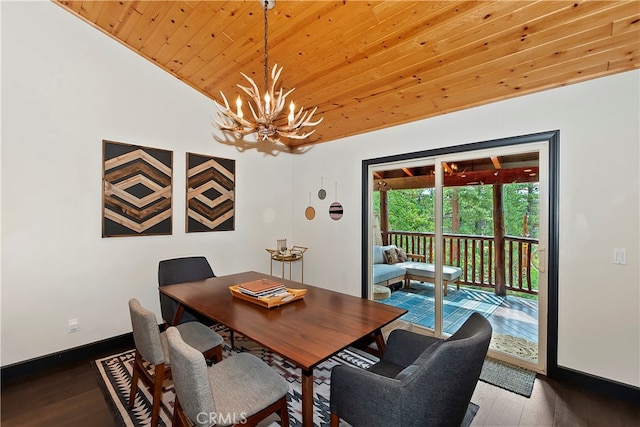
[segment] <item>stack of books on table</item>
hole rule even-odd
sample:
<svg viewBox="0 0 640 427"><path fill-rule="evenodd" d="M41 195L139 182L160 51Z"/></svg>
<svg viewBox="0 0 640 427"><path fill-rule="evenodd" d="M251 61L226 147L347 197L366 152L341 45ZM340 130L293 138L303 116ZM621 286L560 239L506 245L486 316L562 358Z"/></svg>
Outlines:
<svg viewBox="0 0 640 427"><path fill-rule="evenodd" d="M288 293L283 283L267 279L260 279L238 285L238 290L244 294L257 298L262 297L270 297L283 295Z"/></svg>

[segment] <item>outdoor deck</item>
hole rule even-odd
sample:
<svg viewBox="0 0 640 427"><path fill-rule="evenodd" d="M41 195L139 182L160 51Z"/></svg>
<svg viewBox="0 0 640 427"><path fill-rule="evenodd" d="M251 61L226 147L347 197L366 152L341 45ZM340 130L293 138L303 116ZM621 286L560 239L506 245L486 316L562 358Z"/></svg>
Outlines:
<svg viewBox="0 0 640 427"><path fill-rule="evenodd" d="M488 319L492 325L494 337L511 338L537 346L538 338L537 322L538 316L538 305L537 300L526 299L513 296L498 297L493 292L471 289L461 285L459 291L454 286L450 286L448 293L444 298L443 308L444 312L443 329L446 334L453 334L473 311L477 311ZM391 297L379 302L396 306L410 310L400 319L433 330L435 321L434 302L434 284L412 281L410 289L400 289L393 291ZM527 353L519 356L527 358Z"/></svg>

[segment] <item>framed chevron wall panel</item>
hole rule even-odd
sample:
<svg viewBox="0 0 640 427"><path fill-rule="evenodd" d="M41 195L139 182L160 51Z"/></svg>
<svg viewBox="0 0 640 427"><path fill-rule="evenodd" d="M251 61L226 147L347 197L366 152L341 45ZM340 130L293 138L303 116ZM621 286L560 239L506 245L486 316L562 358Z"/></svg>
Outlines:
<svg viewBox="0 0 640 427"><path fill-rule="evenodd" d="M172 175L173 153L170 151L103 140L103 186L102 237L165 235L172 235Z"/></svg>
<svg viewBox="0 0 640 427"><path fill-rule="evenodd" d="M186 232L223 231L230 231L235 229L235 160L226 159L190 153L186 153L187 171L186 181L187 185L186 206Z"/></svg>

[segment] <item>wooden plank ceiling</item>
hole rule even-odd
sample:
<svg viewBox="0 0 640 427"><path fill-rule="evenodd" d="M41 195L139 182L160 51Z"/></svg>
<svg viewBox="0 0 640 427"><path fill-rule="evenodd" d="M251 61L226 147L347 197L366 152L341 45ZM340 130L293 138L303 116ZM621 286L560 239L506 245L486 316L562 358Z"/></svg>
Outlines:
<svg viewBox="0 0 640 427"><path fill-rule="evenodd" d="M325 118L308 140L282 140L291 148L320 143L526 94L600 77L640 67L640 1L398 1L295 1L277 0L276 7L269 12L268 58L270 68L275 62L285 68L279 80L284 89L297 88L288 98L307 109L318 105L317 117ZM87 1L53 0L58 4L212 99L221 102L220 90L232 101L241 93L236 84L246 84L241 72L253 78L262 92L264 29L262 4L257 0L237 1ZM212 102L212 118L217 111Z"/></svg>

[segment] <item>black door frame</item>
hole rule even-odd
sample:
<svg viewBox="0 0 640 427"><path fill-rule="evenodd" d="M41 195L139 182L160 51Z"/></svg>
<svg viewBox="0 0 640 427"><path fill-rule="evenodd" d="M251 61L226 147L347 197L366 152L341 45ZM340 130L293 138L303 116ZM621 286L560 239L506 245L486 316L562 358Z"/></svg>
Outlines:
<svg viewBox="0 0 640 427"><path fill-rule="evenodd" d="M547 346L547 376L553 378L558 375L557 357L558 325L558 274L559 220L559 130L548 131L519 136L496 139L454 146L394 155L363 160L362 165L362 219L361 276L361 294L362 298L368 298L370 275L368 264L368 254L371 242L369 242L369 174L369 167L373 165L441 156L464 152L497 148L548 141L548 170L549 212L547 260L548 297Z"/></svg>

